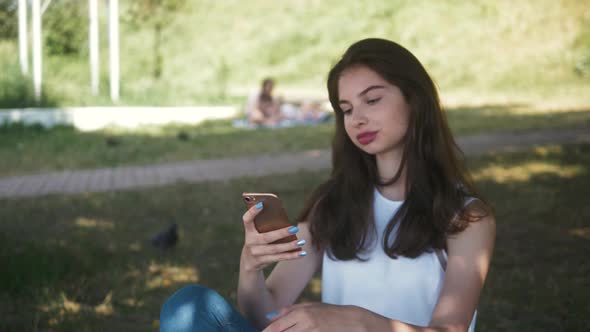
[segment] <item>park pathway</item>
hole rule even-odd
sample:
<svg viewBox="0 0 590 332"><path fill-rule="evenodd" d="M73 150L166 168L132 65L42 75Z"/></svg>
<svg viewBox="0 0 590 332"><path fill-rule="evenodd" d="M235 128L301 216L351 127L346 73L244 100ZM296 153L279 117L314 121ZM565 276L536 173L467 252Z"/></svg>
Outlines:
<svg viewBox="0 0 590 332"><path fill-rule="evenodd" d="M71 170L33 175L5 177L0 179L0 199L41 196L51 194L68 194L125 190L166 185L178 182L196 182L222 180L246 176L263 176L271 174L296 172L302 170L317 170L329 168L331 156L329 150L313 150L294 153L263 155L228 159L210 160L198 160L150 165L128 166L82 170ZM510 133L497 133L458 137L458 143L467 156L494 151L501 152L522 150L536 145L555 144L590 143L590 128L548 129Z"/></svg>

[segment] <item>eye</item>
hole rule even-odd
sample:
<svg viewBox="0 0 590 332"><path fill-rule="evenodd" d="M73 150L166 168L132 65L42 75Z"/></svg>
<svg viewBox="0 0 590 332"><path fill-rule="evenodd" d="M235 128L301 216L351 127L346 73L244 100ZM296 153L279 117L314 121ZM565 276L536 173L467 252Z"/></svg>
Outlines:
<svg viewBox="0 0 590 332"><path fill-rule="evenodd" d="M352 111L352 109L343 109L342 111L343 115L350 115Z"/></svg>
<svg viewBox="0 0 590 332"><path fill-rule="evenodd" d="M368 99L367 102L367 104L371 105L375 104L381 100L381 97L373 99Z"/></svg>

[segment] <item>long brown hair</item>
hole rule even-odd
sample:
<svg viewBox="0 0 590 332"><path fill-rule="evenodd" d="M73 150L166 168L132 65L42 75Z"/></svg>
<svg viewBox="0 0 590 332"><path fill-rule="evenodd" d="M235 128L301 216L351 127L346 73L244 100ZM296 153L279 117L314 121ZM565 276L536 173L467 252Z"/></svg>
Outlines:
<svg viewBox="0 0 590 332"><path fill-rule="evenodd" d="M266 89L265 89L268 84L274 85L275 81L271 78L265 78L262 82L260 91L259 96L259 101L263 101L267 102L272 101L272 96L271 94L266 92Z"/></svg>
<svg viewBox="0 0 590 332"><path fill-rule="evenodd" d="M359 41L351 45L329 72L327 83L330 102L335 112L336 126L332 146L332 170L329 178L310 195L298 219L309 221L313 244L319 249L327 249L330 257L342 260L361 259L360 253L369 249L371 233L375 231L373 219L372 203L375 186L391 185L399 179L404 167L407 175L405 200L386 228L382 246L388 256L395 259L398 255L414 258L431 249L446 249L446 236L463 231L469 223L482 217L488 213L487 204L476 213L463 207L468 196L480 198L464 166L463 155L453 138L442 109L436 87L427 72L416 57L405 48L391 41L371 38ZM392 179L384 182L379 179L375 156L366 153L355 146L344 130L344 116L339 105L338 82L343 71L354 66L365 66L401 90L410 108L409 125L404 140L404 149L401 165ZM395 224L399 224L398 235L391 244L390 237Z"/></svg>

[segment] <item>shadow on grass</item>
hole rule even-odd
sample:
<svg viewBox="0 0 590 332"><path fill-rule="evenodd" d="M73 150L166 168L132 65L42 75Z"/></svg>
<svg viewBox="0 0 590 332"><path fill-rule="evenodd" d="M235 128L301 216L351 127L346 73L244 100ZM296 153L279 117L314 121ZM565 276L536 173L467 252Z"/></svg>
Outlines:
<svg viewBox="0 0 590 332"><path fill-rule="evenodd" d="M314 174L303 181L295 176L276 182L268 178L263 184L255 178L229 182L206 183L197 185L180 184L144 192L129 192L46 197L37 199L0 201L0 232L11 241L0 249L0 264L11 267L2 278L14 280L8 290L12 295L0 302L0 316L12 318L0 323L0 330L33 330L32 322L37 322L34 328L47 329L53 327L61 331L78 331L82 327L92 331L109 330L144 331L153 327L153 321L158 318L159 307L166 297L183 284L198 282L218 290L231 301L235 301L238 264L243 238L241 218L244 208L239 198L241 193L256 188L281 192L292 216L303 200L303 192L308 192L316 182L318 174ZM145 240L173 221L180 225L180 238L178 246L171 251L163 252L150 247ZM47 262L34 268L30 267L40 261Z"/></svg>
<svg viewBox="0 0 590 332"><path fill-rule="evenodd" d="M243 239L241 216L244 209L239 198L241 192L255 190L277 192L282 196L290 216L295 216L306 195L327 175L326 171L196 184L181 184L142 191L61 196L57 195L34 199L0 200L0 233L5 241L0 252L2 294L10 294L0 299L0 316L8 318L0 324L0 330L45 330L76 331L81 329L90 331L111 330L142 331L153 329L162 302L175 290L186 284L197 282L215 289L235 304L239 256ZM590 210L586 202L590 185L590 145L540 147L525 153L488 155L468 160L482 192L496 205L498 231L495 255L479 308L478 331L512 330L587 330L590 326L585 318L590 313L585 302L589 295L585 282L590 269L586 263L590 240L578 231L589 228ZM177 247L165 253L150 247L145 240L171 222L179 223L181 237ZM320 299L318 282L314 282L305 291L301 298L316 301Z"/></svg>
<svg viewBox="0 0 590 332"><path fill-rule="evenodd" d="M456 135L466 135L490 132L513 131L544 128L572 127L579 126L590 125L590 109L570 109L536 110L527 104L517 103L512 104L494 104L475 106L466 106L450 108L447 111L447 115L449 124Z"/></svg>
<svg viewBox="0 0 590 332"><path fill-rule="evenodd" d="M477 159L471 168L480 179L477 184L496 206L497 238L493 262L479 309L478 330L485 331L507 330L512 331L581 331L590 328L588 321L584 318L590 313L584 299L590 296L584 281L590 270L586 258L590 252L590 239L582 235L590 226L590 208L586 203L590 181L590 145L576 146L557 146L537 148L532 152L524 154L500 154Z"/></svg>

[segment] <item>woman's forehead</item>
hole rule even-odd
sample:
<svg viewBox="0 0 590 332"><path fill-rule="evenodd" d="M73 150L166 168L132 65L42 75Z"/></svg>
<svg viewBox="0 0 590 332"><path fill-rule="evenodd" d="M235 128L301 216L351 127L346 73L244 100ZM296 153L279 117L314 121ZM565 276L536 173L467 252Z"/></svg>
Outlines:
<svg viewBox="0 0 590 332"><path fill-rule="evenodd" d="M374 71L365 66L356 66L344 70L340 76L338 83L338 89L340 99L344 99L357 97L359 93L372 86L380 86L389 87L392 85Z"/></svg>

